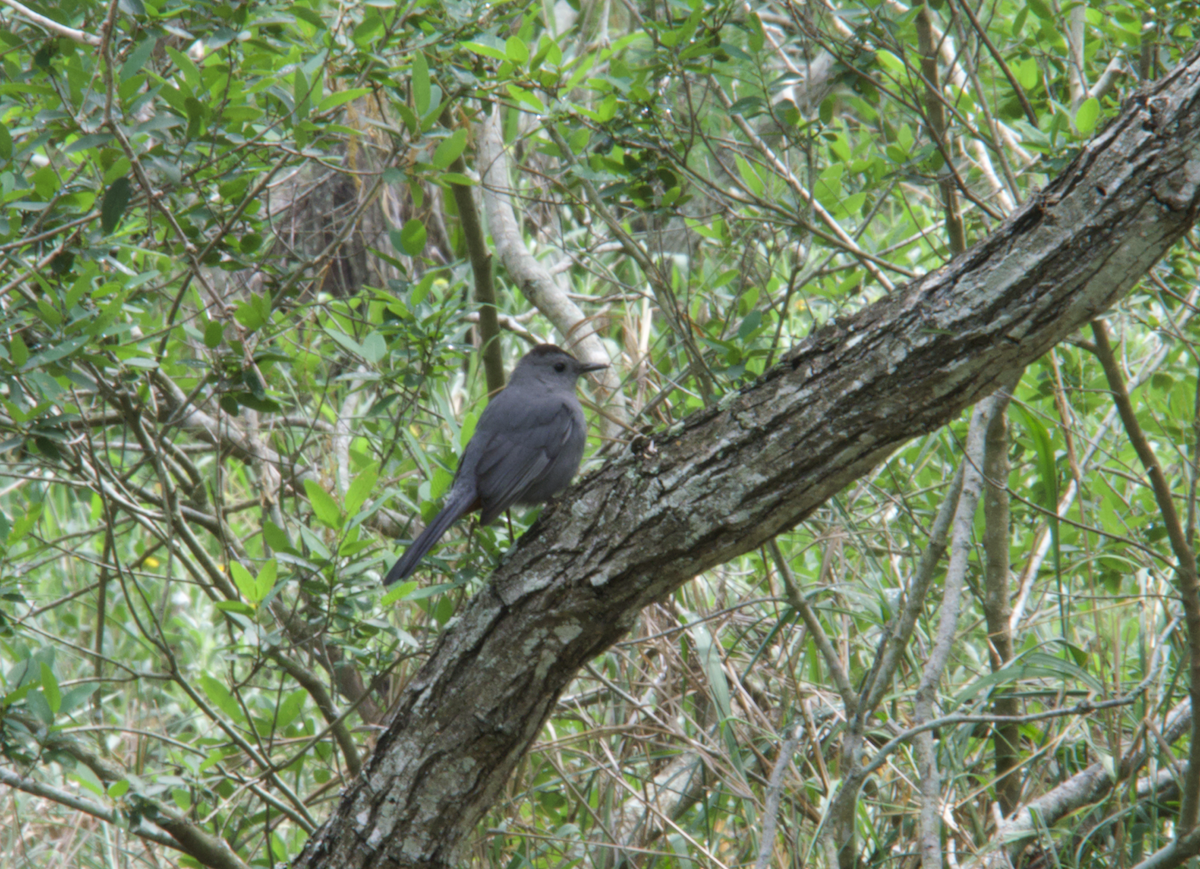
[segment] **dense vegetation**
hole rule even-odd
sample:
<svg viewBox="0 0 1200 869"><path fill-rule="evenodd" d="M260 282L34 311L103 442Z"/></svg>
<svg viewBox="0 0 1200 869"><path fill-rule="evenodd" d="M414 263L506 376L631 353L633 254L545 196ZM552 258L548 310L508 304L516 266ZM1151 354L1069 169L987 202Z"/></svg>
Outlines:
<svg viewBox="0 0 1200 869"><path fill-rule="evenodd" d="M802 338L943 265L989 233L1072 160L1136 88L1175 67L1193 46L1197 4L1044 0L755 2L205 2L0 2L0 732L0 863L6 866L277 865L294 860L369 754L391 703L534 514L450 534L413 581L385 594L378 581L405 541L433 515L488 392L533 341L552 340L613 367L588 387L593 441L585 471L751 383ZM1134 866L1197 825L1188 814L1191 655L1179 589L1195 571L1200 418L1200 251L1193 236L1161 261L1119 308L1033 364L1010 390L937 433L917 438L795 530L687 584L580 674L462 858L472 865L836 866L928 866L969 861L1019 839L1023 859L1067 866ZM843 783L847 732L879 761L853 807L853 835L828 822ZM903 615L917 588L930 589L906 627Z"/></svg>

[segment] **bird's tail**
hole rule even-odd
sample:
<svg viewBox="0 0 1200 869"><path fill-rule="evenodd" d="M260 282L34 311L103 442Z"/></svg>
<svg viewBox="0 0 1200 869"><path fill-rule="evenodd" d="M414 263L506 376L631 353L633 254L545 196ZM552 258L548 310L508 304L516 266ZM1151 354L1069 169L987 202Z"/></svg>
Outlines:
<svg viewBox="0 0 1200 869"><path fill-rule="evenodd" d="M391 568L384 581L385 586L407 578L415 569L421 560L438 541L453 523L471 510L474 504L466 499L457 499L447 503L430 524L423 530Z"/></svg>

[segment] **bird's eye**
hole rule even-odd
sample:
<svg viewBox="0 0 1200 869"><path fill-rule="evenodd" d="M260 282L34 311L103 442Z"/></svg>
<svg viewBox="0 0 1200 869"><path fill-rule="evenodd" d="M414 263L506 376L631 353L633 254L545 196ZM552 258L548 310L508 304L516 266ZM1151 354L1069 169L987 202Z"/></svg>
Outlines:
<svg viewBox="0 0 1200 869"><path fill-rule="evenodd" d="M562 373L566 367L565 363L560 361L560 362L555 363L554 368L556 372Z"/></svg>

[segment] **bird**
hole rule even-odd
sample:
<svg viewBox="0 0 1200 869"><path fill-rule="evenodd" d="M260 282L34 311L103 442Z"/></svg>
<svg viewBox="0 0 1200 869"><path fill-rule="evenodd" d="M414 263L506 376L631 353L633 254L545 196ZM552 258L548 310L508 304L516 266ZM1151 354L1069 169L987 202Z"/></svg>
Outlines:
<svg viewBox="0 0 1200 869"><path fill-rule="evenodd" d="M506 387L493 397L481 415L460 460L451 488L439 513L409 546L385 576L385 587L410 576L421 561L454 522L471 511L480 510L480 524L487 525L512 506L542 504L567 487L579 468L586 441L586 421L575 390L579 376L609 367L606 363L583 363L558 346L545 342L534 347L519 360Z"/></svg>

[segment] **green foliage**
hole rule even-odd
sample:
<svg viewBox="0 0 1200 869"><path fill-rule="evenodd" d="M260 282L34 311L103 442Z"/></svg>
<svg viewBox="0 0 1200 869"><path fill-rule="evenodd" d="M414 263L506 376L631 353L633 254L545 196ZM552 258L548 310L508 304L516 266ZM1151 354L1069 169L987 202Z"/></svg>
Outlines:
<svg viewBox="0 0 1200 869"><path fill-rule="evenodd" d="M810 331L945 263L954 251L952 216L970 244L1069 161L1136 85L1170 67L1193 38L1195 4L998 2L977 26L952 3L930 4L945 128L937 132L920 63L923 7L864 0L832 3L496 4L477 2L55 3L33 5L57 30L0 6L0 601L0 768L111 810L117 823L98 828L52 795L7 791L0 859L5 865L198 864L144 837L142 823L175 812L255 866L292 860L370 747L366 737L446 625L510 545L508 527L455 531L420 580L382 594L377 583L401 542L434 513L485 400L471 260L452 184L486 198L477 134L494 109L509 149L523 241L576 297L625 380L606 412L636 425L667 426L754 380ZM773 861L784 866L822 859L815 841L840 776L837 737L846 723L828 668L771 558L761 552L712 572L645 613L633 635L582 675L480 835L469 860L484 865L586 863L636 853L665 866L749 864L758 857L771 777L785 733L803 736L783 777ZM1030 801L1094 762L1115 769L1134 742L1170 764L1161 734L1187 683L1165 522L1112 408L1089 342L1077 341L1030 368L1017 391L1012 440L1011 598L1018 604L1014 659L996 668L983 613L982 554L970 553L969 600L938 698L941 712L985 712L1007 692L1025 713L1062 712L1022 723L1022 794ZM778 543L855 687L868 680L962 455L966 421L900 448L885 466ZM1139 414L1193 534L1196 490L1196 251L1172 255L1114 319ZM1070 865L1126 865L1170 841L1177 808L1168 797L1134 797L1134 778L1081 812L1101 835L1076 835L1077 814L1046 833ZM943 727L936 750L958 853L985 847L992 832L993 742L981 724ZM907 742L879 771L858 813L863 864L890 865L915 846L918 800ZM912 694L937 627L937 598L926 605L869 735L880 746L910 724ZM497 304L512 331L555 336L497 255ZM1089 718L1070 706L1118 696L1135 684L1142 692ZM129 831L119 854L108 841L118 825ZM504 337L509 362L524 345Z"/></svg>

